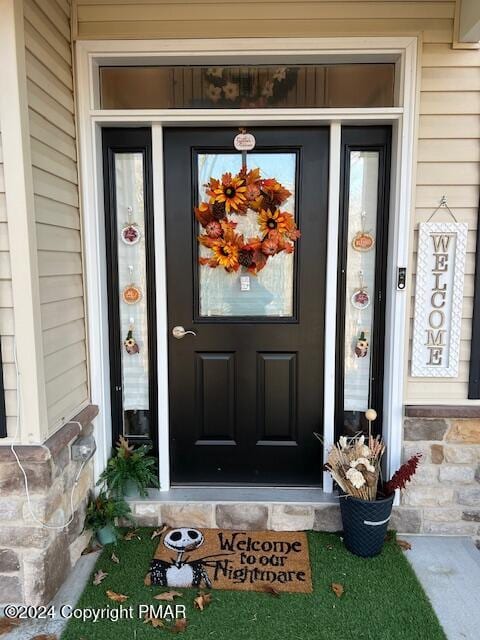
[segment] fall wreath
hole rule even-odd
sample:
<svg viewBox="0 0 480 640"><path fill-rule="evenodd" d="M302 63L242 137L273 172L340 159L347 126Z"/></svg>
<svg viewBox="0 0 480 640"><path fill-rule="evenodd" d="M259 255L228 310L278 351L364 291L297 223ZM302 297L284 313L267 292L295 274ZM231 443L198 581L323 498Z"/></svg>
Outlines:
<svg viewBox="0 0 480 640"><path fill-rule="evenodd" d="M209 257L199 257L199 263L213 268L222 267L228 272L235 272L242 266L255 275L264 268L269 258L283 252L291 254L294 250L294 242L301 236L292 214L281 210L282 206L291 195L290 191L284 187L274 178L262 178L258 168L248 171L244 168L237 174L225 173L220 180L212 177L205 186L208 200L202 202L195 209L195 215L204 232L198 238L199 243L211 251ZM236 232L236 216L243 216L252 211L257 215L258 235L248 238Z"/></svg>

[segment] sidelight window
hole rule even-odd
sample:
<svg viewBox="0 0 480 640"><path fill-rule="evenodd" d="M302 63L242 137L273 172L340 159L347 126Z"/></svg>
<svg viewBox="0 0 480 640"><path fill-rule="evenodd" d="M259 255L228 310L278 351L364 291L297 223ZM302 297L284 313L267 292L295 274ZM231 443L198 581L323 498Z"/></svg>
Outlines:
<svg viewBox="0 0 480 640"><path fill-rule="evenodd" d="M343 184L340 241L339 304L339 317L337 329L338 353L336 426L339 434L353 434L369 429L364 413L370 407L377 411L378 419L374 427L375 432L381 431L383 393L382 358L384 347L384 301L386 253L388 224L388 201L389 129L381 127L359 128L343 129Z"/></svg>
<svg viewBox="0 0 480 640"><path fill-rule="evenodd" d="M115 442L121 434L133 441L151 441L155 444L156 437L155 334L155 313L153 304L154 276L152 269L152 253L153 237L151 204L150 133L144 129L129 130L105 129L103 133L104 152L106 238L108 299L113 438Z"/></svg>

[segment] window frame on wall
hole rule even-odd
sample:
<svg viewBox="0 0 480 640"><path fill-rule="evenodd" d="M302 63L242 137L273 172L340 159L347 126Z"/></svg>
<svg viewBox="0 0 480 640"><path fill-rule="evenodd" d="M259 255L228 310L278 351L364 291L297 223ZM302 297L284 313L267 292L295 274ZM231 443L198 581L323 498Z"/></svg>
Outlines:
<svg viewBox="0 0 480 640"><path fill-rule="evenodd" d="M345 319L348 297L346 289L347 283L347 264L350 176L350 162L351 152L360 151L372 151L379 153L377 201L377 220L375 238L375 279L374 290L369 292L372 298L373 310L373 321L369 344L371 356L370 377L370 406L377 411L377 419L373 426L373 433L382 434L384 384L385 336L387 261L390 192L392 127L388 126L342 126L341 147L339 232L338 243L338 274L336 344L335 425L335 439L344 434L344 380L345 358Z"/></svg>
<svg viewBox="0 0 480 640"><path fill-rule="evenodd" d="M115 167L115 155L119 153L141 153L143 158L144 226L146 270L146 295L148 335L148 357L149 417L150 437L126 435L129 441L136 444L151 443L154 455L158 455L158 415L156 301L153 195L152 156L151 128L112 128L106 127L102 129L106 255L108 268L107 273L110 373L110 388L112 423L112 443L115 444L124 432L123 392L121 346L125 337L121 332L119 308L120 300L116 194Z"/></svg>

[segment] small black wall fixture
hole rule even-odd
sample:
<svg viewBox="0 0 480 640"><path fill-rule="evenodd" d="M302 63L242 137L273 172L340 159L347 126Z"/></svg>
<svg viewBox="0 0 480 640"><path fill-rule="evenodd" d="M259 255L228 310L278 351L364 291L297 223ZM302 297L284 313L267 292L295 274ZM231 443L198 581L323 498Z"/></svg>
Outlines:
<svg viewBox="0 0 480 640"><path fill-rule="evenodd" d="M6 412L5 401L4 378L3 373L1 343L0 344L0 438L7 438Z"/></svg>
<svg viewBox="0 0 480 640"><path fill-rule="evenodd" d="M474 298L472 322L472 335L470 361L469 383L468 394L468 399L480 399L480 203L479 206L479 212L477 218L476 253L475 264L474 294Z"/></svg>

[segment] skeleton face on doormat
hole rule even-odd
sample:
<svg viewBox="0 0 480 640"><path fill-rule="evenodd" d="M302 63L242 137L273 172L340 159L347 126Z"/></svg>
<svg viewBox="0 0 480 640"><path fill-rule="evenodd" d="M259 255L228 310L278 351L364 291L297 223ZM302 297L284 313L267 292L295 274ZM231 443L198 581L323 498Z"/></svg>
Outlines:
<svg viewBox="0 0 480 640"><path fill-rule="evenodd" d="M310 592L312 590L307 539L305 533L291 532L250 531L245 532L215 529L198 529L190 527L181 527L168 530L163 534L150 566L150 570L145 579L145 584L167 587L196 587L248 590L264 590L265 586L269 585L280 591Z"/></svg>

